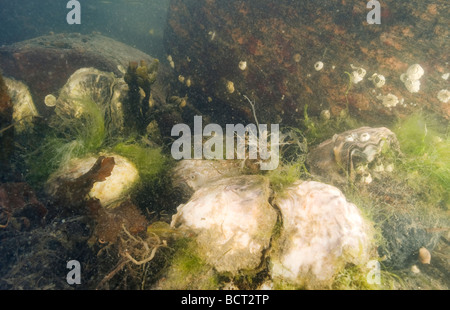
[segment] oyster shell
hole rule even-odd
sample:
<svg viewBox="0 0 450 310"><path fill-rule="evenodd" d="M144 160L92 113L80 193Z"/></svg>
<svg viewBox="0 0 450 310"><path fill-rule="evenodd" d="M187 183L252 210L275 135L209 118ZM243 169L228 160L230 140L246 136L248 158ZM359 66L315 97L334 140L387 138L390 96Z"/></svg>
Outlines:
<svg viewBox="0 0 450 310"><path fill-rule="evenodd" d="M311 173L320 176L329 178L333 181L344 182L349 177L354 180L356 173L356 166L373 162L377 158L382 156L382 154L386 148L392 149L395 153L400 153L400 149L399 144L395 135L392 131L384 127L375 128L367 127L362 127L357 129L347 131L340 134L335 134L332 138L325 141L316 147L308 154L307 163Z"/></svg>

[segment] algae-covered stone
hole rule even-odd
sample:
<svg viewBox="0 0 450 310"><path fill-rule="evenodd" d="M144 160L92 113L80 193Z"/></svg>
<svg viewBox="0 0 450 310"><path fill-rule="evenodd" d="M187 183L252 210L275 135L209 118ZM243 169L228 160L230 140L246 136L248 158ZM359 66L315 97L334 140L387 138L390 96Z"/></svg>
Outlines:
<svg viewBox="0 0 450 310"><path fill-rule="evenodd" d="M271 256L272 261L271 272L272 279L295 285L315 288L328 286L332 284L333 278L348 262L357 265L365 265L369 258L372 249L371 224L363 218L358 208L353 204L348 202L340 190L335 187L326 184L313 181L297 181L281 195L275 199L274 204L280 209L283 219L283 229Z"/></svg>
<svg viewBox="0 0 450 310"><path fill-rule="evenodd" d="M204 186L197 190L188 202L179 206L178 211L173 217L171 227L191 230L195 233L200 255L206 262L215 267L217 271L235 273L243 269L247 270L256 268L260 265L264 250L268 248L273 229L277 219L277 213L269 203L270 190L268 179L262 176L250 175L222 179Z"/></svg>

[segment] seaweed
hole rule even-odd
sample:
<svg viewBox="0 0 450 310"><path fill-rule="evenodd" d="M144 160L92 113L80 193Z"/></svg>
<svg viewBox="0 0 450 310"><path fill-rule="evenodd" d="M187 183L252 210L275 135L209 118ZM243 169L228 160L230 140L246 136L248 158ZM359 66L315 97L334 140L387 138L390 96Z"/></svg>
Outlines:
<svg viewBox="0 0 450 310"><path fill-rule="evenodd" d="M332 137L334 134L364 126L361 122L354 118L350 116L347 108L341 111L339 115L335 117L331 117L330 119L322 119L319 117L309 116L308 111L308 106L309 105L305 104L304 111L304 119L300 121L299 127L303 130L306 139L309 147L320 143L327 139Z"/></svg>
<svg viewBox="0 0 450 310"><path fill-rule="evenodd" d="M402 150L406 156L398 159L399 168L404 172L409 185L424 196L430 202L440 206L445 210L449 210L450 196L450 139L448 129L448 124L443 126L441 121L435 116L418 112L405 119L398 122L393 130L396 134Z"/></svg>
<svg viewBox="0 0 450 310"><path fill-rule="evenodd" d="M159 177L162 172L168 167L168 161L166 157L162 154L162 150L159 148L155 148L146 146L141 143L130 140L125 142L120 142L112 147L112 151L117 154L127 158L134 163L139 171L140 177L143 182L150 182L154 181L155 177Z"/></svg>
<svg viewBox="0 0 450 310"><path fill-rule="evenodd" d="M175 253L172 259L164 281L160 283L160 289L193 289L198 290L219 289L219 278L212 266L208 265L205 261L201 259L197 252L197 248L196 241L190 238L185 237L177 240L174 246Z"/></svg>
<svg viewBox="0 0 450 310"><path fill-rule="evenodd" d="M35 150L24 155L25 163L29 168L29 172L26 177L31 184L39 188L47 180L50 175L60 167L66 165L71 159L85 156L89 154L97 152L105 143L107 137L107 133L102 110L90 97L74 99L73 101L82 112L78 118L67 114L63 111L59 111L55 113L49 123L46 134L40 144Z"/></svg>
<svg viewBox="0 0 450 310"><path fill-rule="evenodd" d="M124 104L124 109L125 125L127 126L130 133L136 132L141 135L145 133L146 128L150 121L148 113L150 107L150 103L152 99L151 90L151 86L156 80L159 64L159 60L155 59L150 65L145 61L141 59L139 67L137 62L130 62L126 73L124 77L125 82L128 84L129 90L127 100Z"/></svg>

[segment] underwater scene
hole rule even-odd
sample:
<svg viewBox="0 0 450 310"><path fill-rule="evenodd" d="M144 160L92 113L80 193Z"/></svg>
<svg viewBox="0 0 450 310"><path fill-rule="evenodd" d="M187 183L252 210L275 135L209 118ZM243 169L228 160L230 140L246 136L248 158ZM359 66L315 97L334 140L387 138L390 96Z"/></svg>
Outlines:
<svg viewBox="0 0 450 310"><path fill-rule="evenodd" d="M450 290L450 27L450 2L446 0L276 0L99 0L0 1L0 290ZM201 303L191 299L185 303Z"/></svg>

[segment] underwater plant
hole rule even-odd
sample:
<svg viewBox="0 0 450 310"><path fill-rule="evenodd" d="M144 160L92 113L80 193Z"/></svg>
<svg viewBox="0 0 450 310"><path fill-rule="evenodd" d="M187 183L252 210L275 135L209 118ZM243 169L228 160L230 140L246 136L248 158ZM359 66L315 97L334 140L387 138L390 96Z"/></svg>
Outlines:
<svg viewBox="0 0 450 310"><path fill-rule="evenodd" d="M127 101L124 104L125 125L129 127L131 132L136 131L140 134L143 134L149 122L148 113L152 99L151 92L151 85L155 82L159 65L159 61L156 59L150 64L143 60L140 61L140 65L136 62L130 62L126 73L124 77L125 82L128 84L129 89Z"/></svg>
<svg viewBox="0 0 450 310"><path fill-rule="evenodd" d="M162 153L161 148L152 148L144 145L135 141L131 141L127 142L120 142L112 147L112 151L118 154L127 158L134 163L139 171L140 177L143 182L147 182L152 180L156 176L163 172L167 167L168 162L166 157Z"/></svg>
<svg viewBox="0 0 450 310"><path fill-rule="evenodd" d="M219 289L219 279L213 267L205 262L199 255L197 251L196 241L190 238L180 238L173 246L175 254L172 259L164 281L159 283L160 289L195 289L200 290L215 289Z"/></svg>
<svg viewBox="0 0 450 310"><path fill-rule="evenodd" d="M307 142L308 146L312 146L322 142L327 139L332 137L334 134L342 132L351 129L355 129L364 125L359 121L351 116L348 112L348 108L342 110L339 116L335 117L323 118L308 115L308 106L306 103L304 107L303 119L300 121L299 128L303 130L305 138ZM352 86L349 84L349 88Z"/></svg>
<svg viewBox="0 0 450 310"><path fill-rule="evenodd" d="M406 156L398 160L401 168L406 174L406 178L410 186L425 196L428 201L438 204L445 209L448 209L450 201L450 141L448 124L444 127L437 117L418 112L405 119L398 122L393 130L396 134L402 150Z"/></svg>
<svg viewBox="0 0 450 310"><path fill-rule="evenodd" d="M89 97L72 99L74 103L80 111L83 111L78 118L67 115L56 111L49 123L47 132L40 145L34 152L24 155L25 161L30 170L27 176L29 182L35 185L39 185L48 178L51 173L55 171L60 167L68 163L71 159L82 157L88 154L98 151L105 141L107 136L103 113L102 109Z"/></svg>

